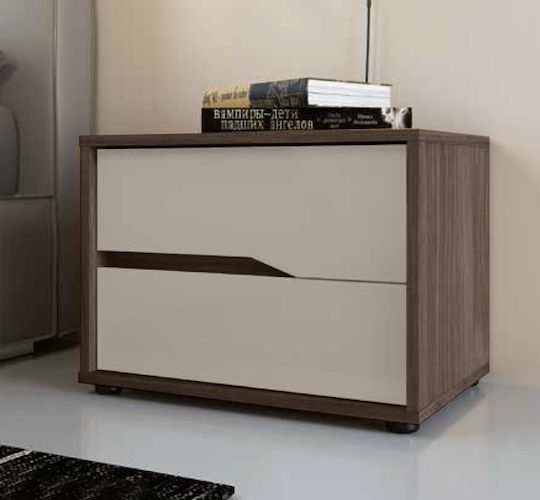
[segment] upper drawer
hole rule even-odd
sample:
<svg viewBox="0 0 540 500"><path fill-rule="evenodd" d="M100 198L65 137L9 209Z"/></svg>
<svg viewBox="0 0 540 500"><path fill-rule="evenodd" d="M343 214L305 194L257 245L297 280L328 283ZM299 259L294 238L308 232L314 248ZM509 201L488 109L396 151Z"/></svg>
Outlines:
<svg viewBox="0 0 540 500"><path fill-rule="evenodd" d="M388 145L382 146L240 147L228 148L142 149L98 150L98 250L117 251L250 257L297 277L405 282L406 278L406 145Z"/></svg>

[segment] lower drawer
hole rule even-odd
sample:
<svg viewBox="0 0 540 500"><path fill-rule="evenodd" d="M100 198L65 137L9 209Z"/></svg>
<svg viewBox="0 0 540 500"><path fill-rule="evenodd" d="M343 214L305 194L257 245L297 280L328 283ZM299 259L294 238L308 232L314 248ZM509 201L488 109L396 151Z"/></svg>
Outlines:
<svg viewBox="0 0 540 500"><path fill-rule="evenodd" d="M406 286L281 278L109 268L100 268L98 272L98 316L97 369L119 372L341 398L401 405L406 405Z"/></svg>

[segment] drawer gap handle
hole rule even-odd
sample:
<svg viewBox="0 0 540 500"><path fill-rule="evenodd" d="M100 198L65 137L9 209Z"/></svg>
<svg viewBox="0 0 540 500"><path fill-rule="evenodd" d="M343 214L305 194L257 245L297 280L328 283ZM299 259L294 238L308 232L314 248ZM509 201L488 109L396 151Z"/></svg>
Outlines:
<svg viewBox="0 0 540 500"><path fill-rule="evenodd" d="M171 271L231 274L240 275L265 276L294 278L294 276L251 257L212 256L204 255L170 254L127 252L118 252L107 251L98 253L98 267L111 267L133 269L164 270Z"/></svg>

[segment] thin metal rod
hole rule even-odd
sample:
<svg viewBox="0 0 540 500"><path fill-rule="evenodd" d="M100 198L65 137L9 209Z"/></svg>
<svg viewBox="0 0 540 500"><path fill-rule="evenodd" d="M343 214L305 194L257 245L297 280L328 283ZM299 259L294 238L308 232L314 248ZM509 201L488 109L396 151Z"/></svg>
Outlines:
<svg viewBox="0 0 540 500"><path fill-rule="evenodd" d="M371 32L371 18L372 0L367 0L367 19L366 42L366 49L365 72L365 79L366 83L369 83L370 59Z"/></svg>
<svg viewBox="0 0 540 500"><path fill-rule="evenodd" d="M52 76L53 94L52 92L53 106L53 167L52 171L53 183L53 190L52 235L53 253L52 286L53 291L52 304L52 333L57 339L59 334L60 296L60 233L59 220L60 216L58 203L59 187L59 116L58 58L59 52L59 0L52 0L53 18Z"/></svg>

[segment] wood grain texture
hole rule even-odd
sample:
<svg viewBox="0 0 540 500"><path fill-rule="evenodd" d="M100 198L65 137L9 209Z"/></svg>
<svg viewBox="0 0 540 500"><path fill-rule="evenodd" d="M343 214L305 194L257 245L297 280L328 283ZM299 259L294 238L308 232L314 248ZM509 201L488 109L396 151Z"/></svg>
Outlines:
<svg viewBox="0 0 540 500"><path fill-rule="evenodd" d="M418 295L418 280L414 278L418 275L417 230L417 224L419 208L419 187L417 181L417 175L419 160L419 142L413 142L408 145L407 154L407 355L407 406L409 410L416 410L420 407L418 402L419 394L419 344L417 307Z"/></svg>
<svg viewBox="0 0 540 500"><path fill-rule="evenodd" d="M409 129L396 130L390 129L371 129L367 130L340 130L306 131L264 132L224 133L140 135L123 135L81 136L79 145L98 148L149 148L172 147L217 147L271 145L309 145L354 144L398 144L422 141L427 142L441 142L459 144L481 145L486 146L489 141L487 137L444 132Z"/></svg>
<svg viewBox="0 0 540 500"><path fill-rule="evenodd" d="M368 130L348 131L168 135L148 136L90 136L81 138L81 303L82 345L80 382L107 385L228 401L372 419L418 424L428 418L489 371L489 139L485 137L419 130ZM337 144L407 144L408 287L407 364L407 407L186 381L100 371L96 370L96 267L115 263L115 258L96 251L96 150L100 148L219 147L281 145L332 145ZM158 259L153 261L156 266L173 265ZM142 264L135 256L131 262L134 267Z"/></svg>
<svg viewBox="0 0 540 500"><path fill-rule="evenodd" d="M404 406L374 403L293 393L181 380L105 371L81 372L79 376L79 383L99 385L206 399L231 402L254 406L262 406L347 417L414 424L420 425L459 396L489 372L489 366L485 365L476 371L451 390L420 411L413 411Z"/></svg>
<svg viewBox="0 0 540 500"><path fill-rule="evenodd" d="M285 277L293 277L285 272L252 258L246 257L211 256L203 255L186 255L128 252L100 252L100 267L111 267L131 269L142 269L176 271L191 272L228 274L260 276Z"/></svg>
<svg viewBox="0 0 540 500"><path fill-rule="evenodd" d="M486 146L458 145L441 142L420 142L412 147L410 152L408 205L409 241L408 248L409 320L409 373L408 406L410 410L420 411L452 392L473 374L489 363L489 150Z"/></svg>
<svg viewBox="0 0 540 500"><path fill-rule="evenodd" d="M417 423L420 424L424 422L460 395L483 377L489 373L489 365L486 364L475 371L452 388L452 389L424 408L419 412L413 412L417 417Z"/></svg>
<svg viewBox="0 0 540 500"><path fill-rule="evenodd" d="M366 419L419 424L419 414L408 410L403 406L374 403L284 392L198 382L105 371L96 371L89 373L80 373L78 380L82 383L118 387L222 401L226 401L259 406L263 406Z"/></svg>
<svg viewBox="0 0 540 500"><path fill-rule="evenodd" d="M96 207L97 199L96 187L97 183L97 151L90 147L82 147L80 154L80 201L79 214L80 220L79 224L80 238L80 269L79 273L80 287L80 304L79 308L81 337L81 372L95 371L97 365L96 354L96 289L97 285L96 276L99 259L97 252L96 233L97 217Z"/></svg>

